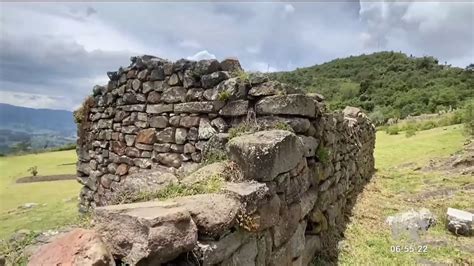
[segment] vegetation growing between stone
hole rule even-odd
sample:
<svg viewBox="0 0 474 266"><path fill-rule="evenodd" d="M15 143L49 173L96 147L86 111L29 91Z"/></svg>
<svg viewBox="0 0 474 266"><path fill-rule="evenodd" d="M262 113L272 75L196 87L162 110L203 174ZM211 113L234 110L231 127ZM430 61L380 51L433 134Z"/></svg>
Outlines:
<svg viewBox="0 0 474 266"><path fill-rule="evenodd" d="M25 253L25 248L29 245L33 244L34 240L40 234L36 232L27 231L23 232L18 233L18 235L10 240L0 240L0 253L4 256L7 263L11 265L26 265L28 261L27 255Z"/></svg>
<svg viewBox="0 0 474 266"><path fill-rule="evenodd" d="M214 149L206 153L201 164L202 166L211 164L217 162L223 161L228 159L226 154L225 151Z"/></svg>
<svg viewBox="0 0 474 266"><path fill-rule="evenodd" d="M316 153L316 155L320 162L324 163L322 164L327 164L329 162L329 158L330 154L328 149L320 145L317 150Z"/></svg>
<svg viewBox="0 0 474 266"><path fill-rule="evenodd" d="M199 194L216 193L220 191L224 182L224 177L221 175L214 175L205 180L201 182L196 183L192 185L187 185L179 183L177 184L171 184L161 190L157 191L148 191L140 192L136 194L129 193L125 193L118 196L118 200L113 204L122 204L136 202L141 202L155 200L165 200L174 198L179 197L195 195Z"/></svg>
<svg viewBox="0 0 474 266"><path fill-rule="evenodd" d="M279 121L269 127L265 128L259 125L255 122L245 121L236 126L229 129L229 139L231 139L240 136L254 133L259 131L275 129L282 130L286 130L292 132L294 132L293 128L288 124L282 121Z"/></svg>

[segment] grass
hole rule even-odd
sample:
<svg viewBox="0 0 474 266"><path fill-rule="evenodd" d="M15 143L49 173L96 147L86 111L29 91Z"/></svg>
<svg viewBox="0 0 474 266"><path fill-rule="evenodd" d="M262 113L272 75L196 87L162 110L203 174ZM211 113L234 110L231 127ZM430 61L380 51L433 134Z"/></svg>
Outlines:
<svg viewBox="0 0 474 266"><path fill-rule="evenodd" d="M216 193L220 191L224 183L224 178L220 175L212 176L205 180L192 185L178 184L170 184L165 188L161 190L154 192L145 192L139 193L135 195L131 194L122 195L116 204L122 204L136 202L141 202L155 200L165 200L174 198L179 197L210 193Z"/></svg>
<svg viewBox="0 0 474 266"><path fill-rule="evenodd" d="M27 170L30 166L38 166L38 175L75 174L76 153L72 150L68 151L64 151L16 156L0 157L0 239L5 238L12 234L16 231L21 229L38 230L44 230L53 228L75 222L78 217L77 210L77 198L81 186L77 181L71 180L17 184L15 179L30 175ZM21 210L18 207L26 203L38 203L39 205L31 209Z"/></svg>
<svg viewBox="0 0 474 266"><path fill-rule="evenodd" d="M385 169L397 166L404 163L412 163L421 164L425 163L431 158L443 156L447 156L452 153L460 149L465 139L463 134L461 125L442 127L424 131L417 132L416 136L406 138L403 134L397 135L389 135L384 132L377 131L377 136L375 153L376 165L377 169Z"/></svg>
<svg viewBox="0 0 474 266"><path fill-rule="evenodd" d="M464 209L474 208L474 192L470 190L460 190L461 186L472 183L472 176L447 176L443 173L414 171L415 167L426 165L431 158L447 157L454 152L461 149L465 138L462 134L462 126L449 126L419 132L414 136L407 138L402 134L396 135L390 135L381 131L377 132L377 137L375 154L378 171L359 197L353 211L353 215L345 233L344 247L339 254L339 264L344 265L413 265L428 261L439 263L469 265L474 262L474 254L468 248L474 246L474 239L466 237L456 237L445 229L446 225L445 214L448 207ZM404 238L399 239L392 236L385 219L390 215L412 209L427 208L439 218L436 225L420 236L420 241L415 241ZM442 196L418 199L416 197L423 192L450 188L455 189L452 196ZM391 252L391 246L427 246L427 252L423 253L413 252ZM430 240L442 241L442 245L430 244Z"/></svg>

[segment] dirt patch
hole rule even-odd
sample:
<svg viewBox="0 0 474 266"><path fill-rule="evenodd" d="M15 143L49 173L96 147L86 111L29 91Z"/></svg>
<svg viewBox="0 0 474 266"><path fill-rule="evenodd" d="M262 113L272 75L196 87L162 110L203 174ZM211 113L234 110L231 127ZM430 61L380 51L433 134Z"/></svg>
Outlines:
<svg viewBox="0 0 474 266"><path fill-rule="evenodd" d="M76 165L76 163L74 162L70 163L65 163L57 165L59 166L65 166L72 165Z"/></svg>
<svg viewBox="0 0 474 266"><path fill-rule="evenodd" d="M51 175L47 176L29 176L20 178L16 180L16 183L24 183L43 182L49 181L68 180L74 180L76 179L76 175Z"/></svg>
<svg viewBox="0 0 474 266"><path fill-rule="evenodd" d="M436 198L448 198L452 196L458 191L465 191L474 190L474 184L469 184L462 187L456 188L444 188L423 192L418 194L412 198L415 201L422 201L427 199Z"/></svg>
<svg viewBox="0 0 474 266"><path fill-rule="evenodd" d="M474 175L474 143L472 140L468 140L465 144L463 150L451 155L450 157L430 160L429 164L421 169L422 171L427 172L431 172L435 171L442 172L453 175Z"/></svg>

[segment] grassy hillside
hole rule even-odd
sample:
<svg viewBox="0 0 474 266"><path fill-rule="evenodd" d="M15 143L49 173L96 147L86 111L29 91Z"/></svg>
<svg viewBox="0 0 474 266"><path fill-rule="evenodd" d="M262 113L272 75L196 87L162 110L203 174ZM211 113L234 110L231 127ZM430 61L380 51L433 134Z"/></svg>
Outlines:
<svg viewBox="0 0 474 266"><path fill-rule="evenodd" d="M462 106L464 101L474 96L474 72L441 64L435 58L429 57L418 58L395 52L381 52L368 55L353 56L346 58L334 60L323 64L288 72L280 72L269 74L276 79L306 89L311 92L319 92L326 97L331 109L342 109L347 105L363 107L377 121L383 121L393 117L403 118L409 115L418 115L424 113L433 113L451 108L457 108Z"/></svg>
<svg viewBox="0 0 474 266"><path fill-rule="evenodd" d="M27 169L32 166L38 166L39 175L68 174L75 174L76 153L73 149L68 151L54 152L47 153L31 154L22 156L0 157L0 238L7 236L20 229L39 230L43 230L72 222L77 215L77 198L79 194L80 184L74 180L29 183L15 184L16 179L29 175ZM26 203L38 203L39 205L30 209L22 209L18 207Z"/></svg>
<svg viewBox="0 0 474 266"><path fill-rule="evenodd" d="M75 142L76 134L76 126L73 120L72 112L63 110L37 109L23 107L0 103L0 153L3 154L23 152L29 152L37 150L42 150L57 147Z"/></svg>

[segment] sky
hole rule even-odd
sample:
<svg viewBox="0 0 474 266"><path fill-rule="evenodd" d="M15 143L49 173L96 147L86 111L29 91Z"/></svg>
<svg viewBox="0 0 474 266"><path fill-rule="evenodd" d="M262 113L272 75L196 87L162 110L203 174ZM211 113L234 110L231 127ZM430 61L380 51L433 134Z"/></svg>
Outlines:
<svg viewBox="0 0 474 266"><path fill-rule="evenodd" d="M194 3L178 2L106 3L0 3L0 102L28 107L73 110L90 94L95 84L106 84L108 80L106 73L128 65L130 56L149 54L172 60L183 58L196 60L214 58L222 60L228 57L238 57L245 70L266 72L291 70L301 67L324 63L333 59L385 50L399 51L417 56L431 55L449 64L463 68L474 61L474 2L413 2L377 1L361 2L348 0L344 2L327 2L299 3L292 2L242 3L206 2Z"/></svg>

